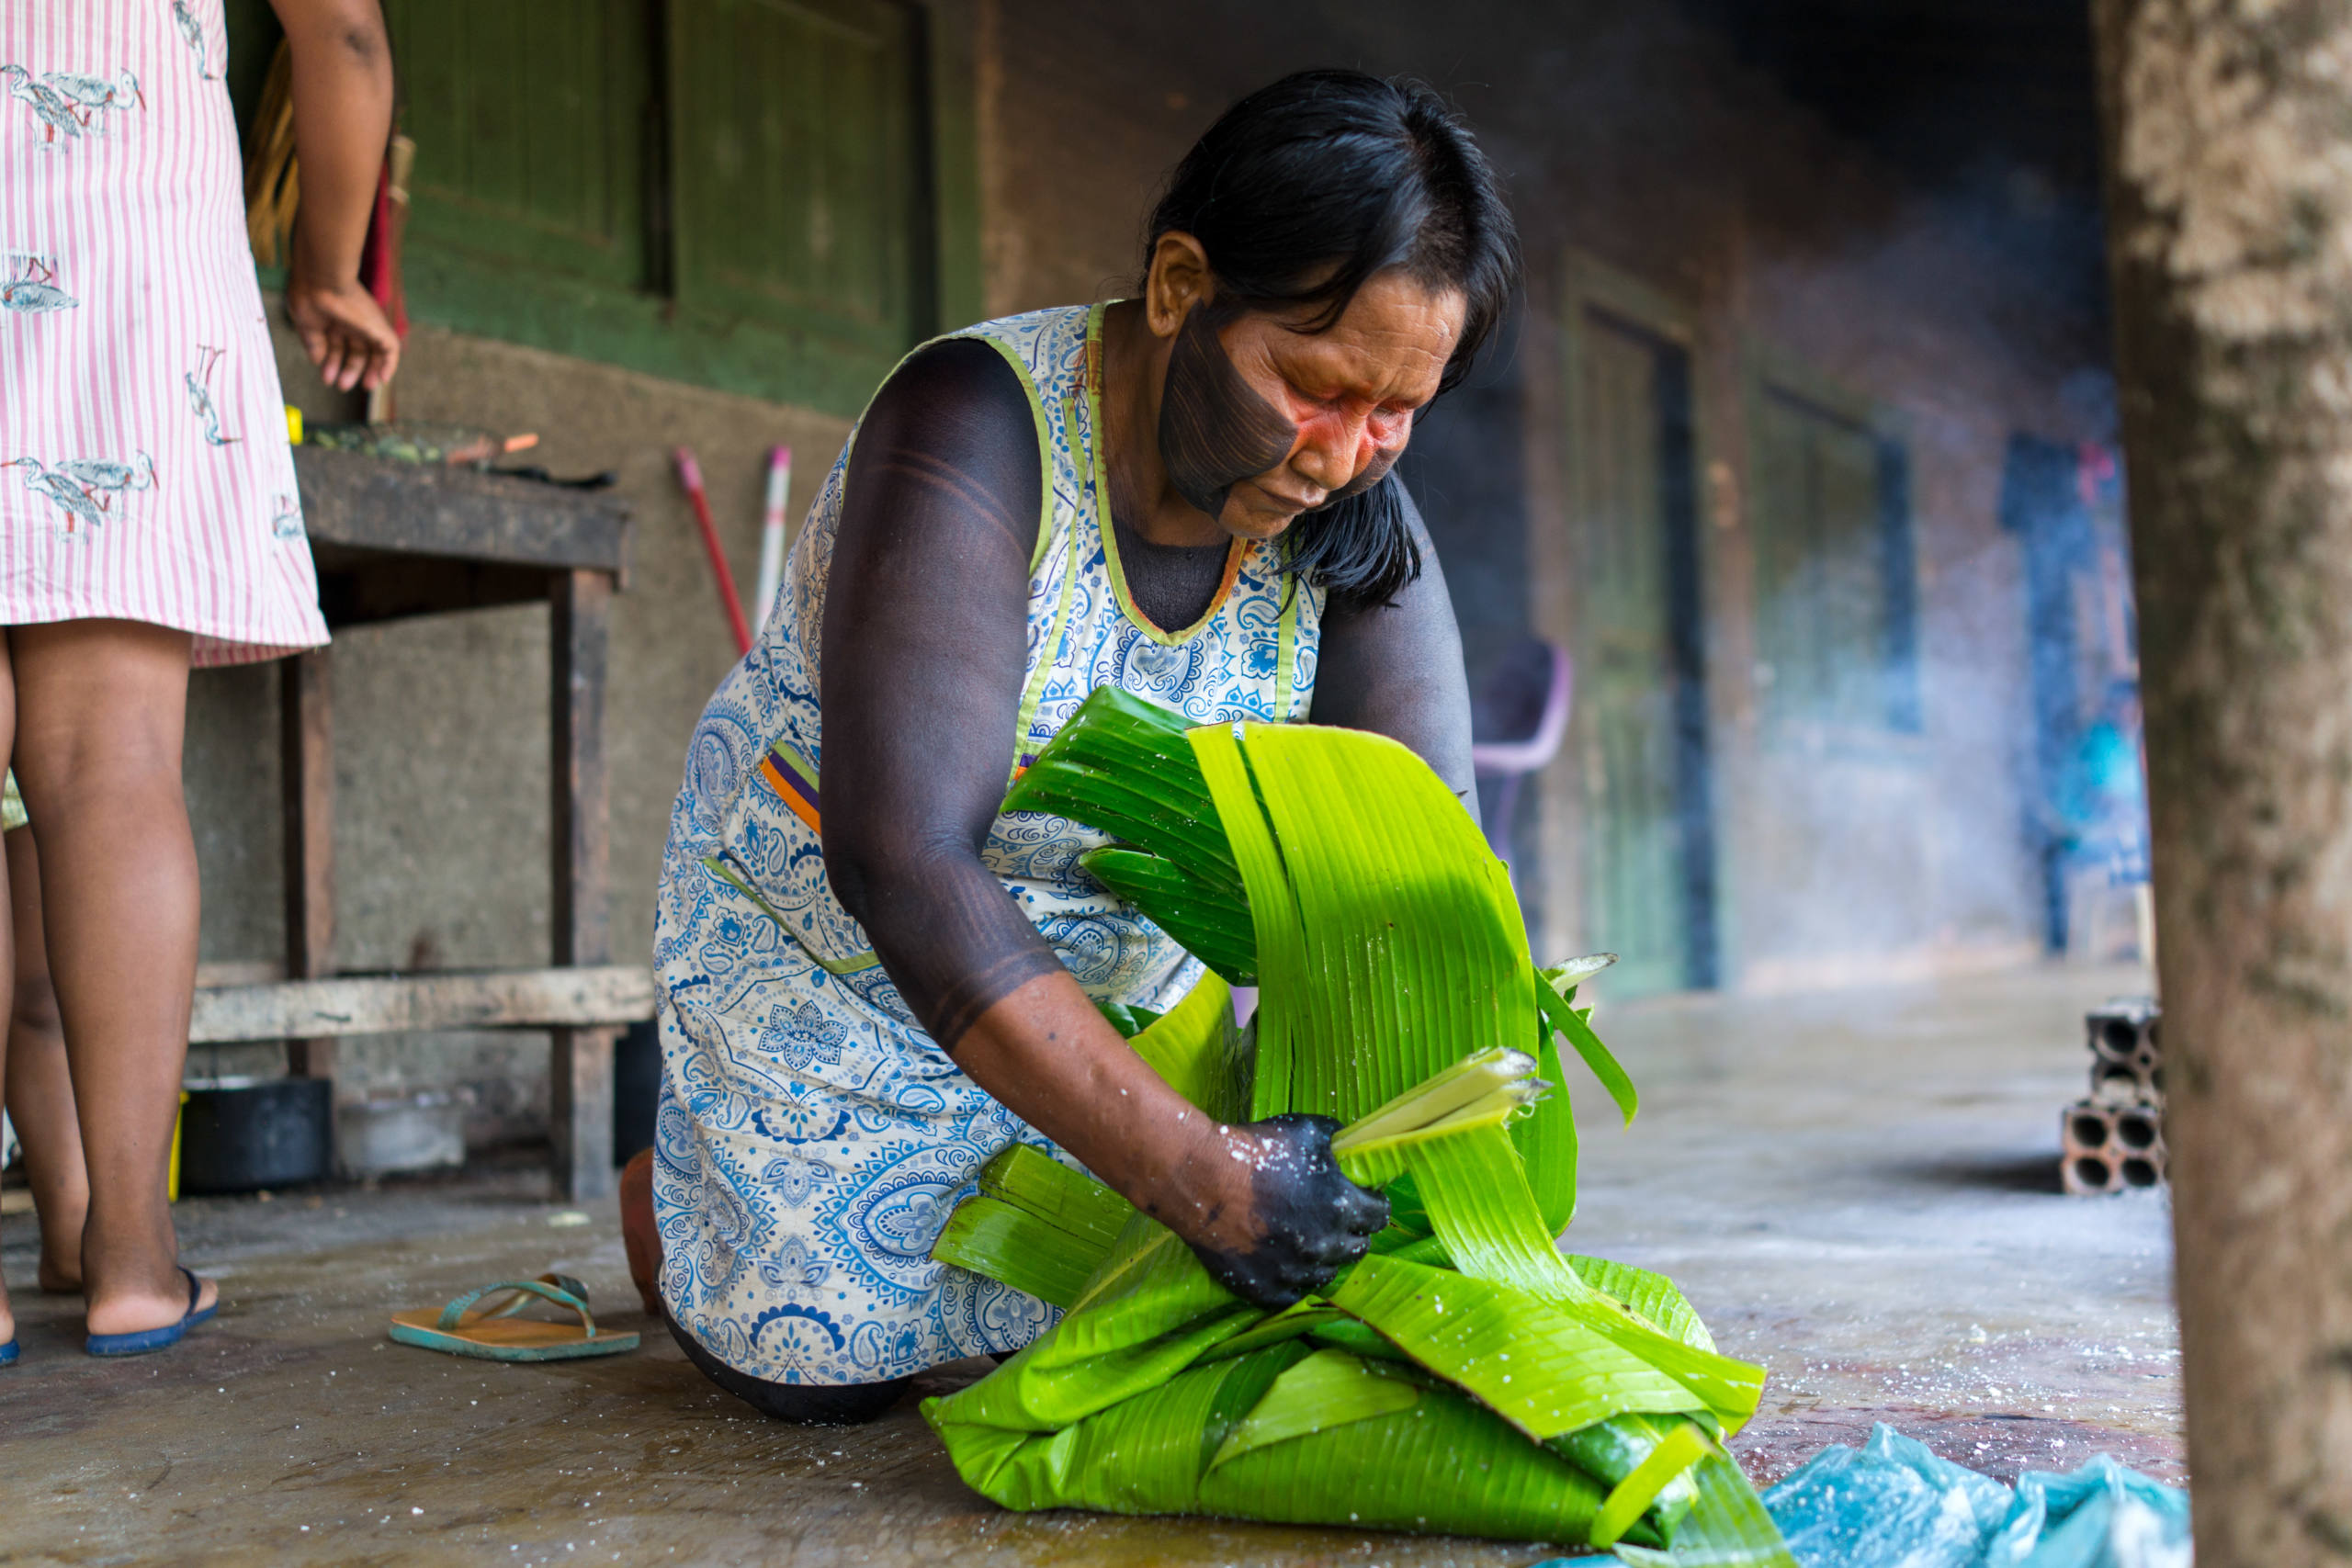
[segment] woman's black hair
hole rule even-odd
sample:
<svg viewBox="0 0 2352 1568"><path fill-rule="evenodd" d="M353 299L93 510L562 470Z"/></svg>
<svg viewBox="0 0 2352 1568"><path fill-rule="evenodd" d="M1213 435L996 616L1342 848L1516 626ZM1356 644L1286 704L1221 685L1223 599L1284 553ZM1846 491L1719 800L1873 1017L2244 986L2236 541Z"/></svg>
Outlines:
<svg viewBox="0 0 2352 1568"><path fill-rule="evenodd" d="M1300 330L1317 333L1336 323L1364 282L1396 267L1428 285L1462 291L1467 301L1462 333L1441 380L1440 394L1460 383L1500 325L1521 275L1518 236L1497 176L1468 130L1444 100L1426 85L1344 69L1293 73L1242 98L1225 112L1179 164L1148 223L1145 265L1162 234L1182 231L1201 242L1220 295L1244 309L1312 311ZM1407 521L1401 481L1393 472L1369 490L1299 517L1284 535L1287 568L1319 587L1361 602L1384 603L1419 575L1419 552Z"/></svg>

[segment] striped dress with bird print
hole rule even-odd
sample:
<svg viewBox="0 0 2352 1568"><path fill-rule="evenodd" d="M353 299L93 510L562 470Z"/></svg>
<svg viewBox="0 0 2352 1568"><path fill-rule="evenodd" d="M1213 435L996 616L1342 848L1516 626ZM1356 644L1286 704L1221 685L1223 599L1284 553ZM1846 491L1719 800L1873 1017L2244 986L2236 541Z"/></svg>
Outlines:
<svg viewBox="0 0 2352 1568"><path fill-rule="evenodd" d="M199 666L266 659L326 641L282 411L282 393L243 222L239 141L226 87L222 0L0 0L0 626L94 617L130 619L189 631Z"/></svg>

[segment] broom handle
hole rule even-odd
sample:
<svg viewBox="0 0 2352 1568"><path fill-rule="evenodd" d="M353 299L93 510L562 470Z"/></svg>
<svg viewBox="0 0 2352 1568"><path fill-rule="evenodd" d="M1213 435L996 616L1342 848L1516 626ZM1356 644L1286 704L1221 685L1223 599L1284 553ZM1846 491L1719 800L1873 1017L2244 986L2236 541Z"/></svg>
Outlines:
<svg viewBox="0 0 2352 1568"><path fill-rule="evenodd" d="M752 636L746 622L739 593L713 519L698 463L690 448L679 446L673 454L679 478L691 503L740 654L748 654L752 645Z"/></svg>
<svg viewBox="0 0 2352 1568"><path fill-rule="evenodd" d="M784 553L786 507L790 483L791 454L789 447L778 446L771 450L754 604L755 628L763 629L779 589Z"/></svg>

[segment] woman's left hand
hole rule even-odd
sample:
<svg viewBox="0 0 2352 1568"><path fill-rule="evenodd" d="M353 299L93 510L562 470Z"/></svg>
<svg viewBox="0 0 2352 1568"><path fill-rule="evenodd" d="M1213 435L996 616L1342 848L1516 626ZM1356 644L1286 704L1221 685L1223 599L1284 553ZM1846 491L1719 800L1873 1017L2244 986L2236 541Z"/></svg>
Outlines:
<svg viewBox="0 0 2352 1568"><path fill-rule="evenodd" d="M1278 1310L1326 1289L1338 1272L1364 1256L1371 1236L1388 1224L1390 1206L1383 1194L1359 1187L1341 1173L1329 1145L1340 1123L1329 1117L1295 1113L1217 1129L1207 1157L1209 1187L1226 1189L1218 1198L1160 1216L1192 1246L1211 1276L1244 1300Z"/></svg>
<svg viewBox="0 0 2352 1568"><path fill-rule="evenodd" d="M390 380L398 366L401 341L377 300L355 280L334 286L314 285L301 277L299 261L286 293L286 310L309 356L328 386L345 391L360 387L373 390Z"/></svg>

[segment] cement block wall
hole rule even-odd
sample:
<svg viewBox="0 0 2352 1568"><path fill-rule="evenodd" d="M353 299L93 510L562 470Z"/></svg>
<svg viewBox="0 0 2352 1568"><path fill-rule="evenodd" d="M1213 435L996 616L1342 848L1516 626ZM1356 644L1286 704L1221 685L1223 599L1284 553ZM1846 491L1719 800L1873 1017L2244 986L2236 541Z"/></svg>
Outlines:
<svg viewBox="0 0 2352 1568"><path fill-rule="evenodd" d="M1150 10L1072 0L983 0L977 16L986 299L990 314L1116 295L1131 286L1142 220L1169 166L1230 98L1292 68L1333 62L1420 73L1458 98L1509 180L1528 244L1530 290L1514 344L1476 392L1430 420L1416 463L1476 669L1527 627L1573 636L1575 554L1559 417L1564 276L1574 250L1684 302L1696 324L1691 360L1704 458L1708 670L1729 983L1765 990L2019 958L2034 931L2030 872L2018 849L2013 729L2023 721L2024 637L2016 552L1996 520L2002 446L2012 427L2070 434L2055 392L2062 376L2097 355L2093 334L1929 205L1662 6L1611 0L1544 6L1184 1ZM540 434L539 459L560 474L615 468L639 519L635 579L616 606L610 717L615 952L627 958L650 945L651 886L688 731L733 653L667 453L681 440L697 447L739 580L751 581L765 448L793 446L797 519L846 434L843 421L420 326L400 380L400 413ZM348 968L537 962L546 951L544 611L528 607L360 629L338 641L339 964ZM1920 580L1925 734L1881 757L1808 752L1760 719L1743 403L1745 355L1763 343L1901 412L1907 422ZM200 673L191 697L188 785L206 880L205 960L268 961L279 952L275 671ZM536 1039L449 1037L350 1045L348 1088L472 1084L478 1138L530 1131L545 1106L544 1052ZM1581 735L1537 791L1532 902L1547 957L1583 950ZM346 415L280 333L288 397L315 416Z"/></svg>

